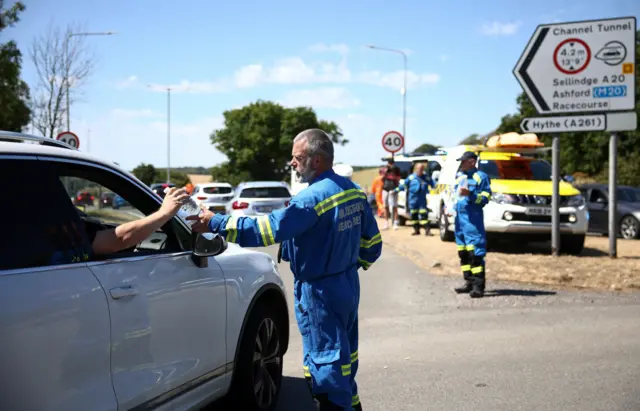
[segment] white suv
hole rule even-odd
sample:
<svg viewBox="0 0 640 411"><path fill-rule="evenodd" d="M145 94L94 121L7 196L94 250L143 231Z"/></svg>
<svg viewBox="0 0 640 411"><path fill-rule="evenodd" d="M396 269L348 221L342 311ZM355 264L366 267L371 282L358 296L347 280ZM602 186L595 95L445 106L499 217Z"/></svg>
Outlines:
<svg viewBox="0 0 640 411"><path fill-rule="evenodd" d="M265 253L243 249L217 235L194 235L187 224L178 216L135 247L100 258L57 265L45 263L59 244L74 244L74 227L99 230L157 211L162 201L146 185L113 163L91 157L55 140L0 131L0 184L13 201L0 201L0 225L0 367L3 371L2 410L184 410L204 405L228 394L235 410L274 410L282 381L282 359L289 345L289 318L284 286L273 259ZM99 188L121 195L131 206L130 211L86 207L83 213L73 205L67 193L79 187L91 192ZM42 185L47 201L30 201L23 189L35 181Z"/></svg>

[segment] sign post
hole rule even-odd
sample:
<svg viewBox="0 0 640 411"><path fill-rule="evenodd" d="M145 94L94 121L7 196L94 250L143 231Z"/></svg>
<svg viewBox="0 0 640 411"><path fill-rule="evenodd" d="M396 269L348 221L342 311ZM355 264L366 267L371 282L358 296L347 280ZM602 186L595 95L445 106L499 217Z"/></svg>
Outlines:
<svg viewBox="0 0 640 411"><path fill-rule="evenodd" d="M617 205L616 187L617 139L616 131L629 131L637 129L637 116L635 112L636 90L635 56L636 44L636 17L617 18L538 25L514 69L513 73L541 117L523 119L520 127L525 132L553 133L552 158L553 175L552 218L552 253L557 256L560 250L559 209L559 168L560 132L612 132L610 139L609 184L609 256L616 258L617 225L615 220Z"/></svg>
<svg viewBox="0 0 640 411"><path fill-rule="evenodd" d="M382 140L382 145L384 149L392 154L392 159L396 152L400 151L404 146L404 139L403 135L398 132L394 131L388 131L383 135Z"/></svg>

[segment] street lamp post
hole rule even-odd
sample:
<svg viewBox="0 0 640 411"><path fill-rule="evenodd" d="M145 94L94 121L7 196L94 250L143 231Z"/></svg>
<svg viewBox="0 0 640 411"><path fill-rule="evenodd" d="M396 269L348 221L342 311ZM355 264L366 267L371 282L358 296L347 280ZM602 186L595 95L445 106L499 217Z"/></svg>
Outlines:
<svg viewBox="0 0 640 411"><path fill-rule="evenodd" d="M116 34L115 32L110 31L106 32L90 32L70 33L66 36L65 43L64 53L65 57L65 69L66 99L66 115L67 131L70 131L70 86L69 77L70 73L69 50L69 42L71 37L78 36L110 35Z"/></svg>
<svg viewBox="0 0 640 411"><path fill-rule="evenodd" d="M405 140L405 144L403 146L403 156L406 152L406 105L407 83L407 56L405 52L401 50L397 49L386 48L380 47L373 45L367 45L367 47L376 50L386 51L395 53L403 55L404 69L404 82L402 91L403 99L403 115L402 130L402 134Z"/></svg>

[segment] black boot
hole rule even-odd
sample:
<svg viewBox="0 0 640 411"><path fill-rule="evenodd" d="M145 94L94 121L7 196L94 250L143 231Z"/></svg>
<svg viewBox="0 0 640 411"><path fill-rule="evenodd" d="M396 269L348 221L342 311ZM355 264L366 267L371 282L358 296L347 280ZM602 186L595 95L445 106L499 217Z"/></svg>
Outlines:
<svg viewBox="0 0 640 411"><path fill-rule="evenodd" d="M454 291L459 294L464 293L469 293L471 292L473 288L471 283L467 280L465 280L465 284L462 286L454 288Z"/></svg>
<svg viewBox="0 0 640 411"><path fill-rule="evenodd" d="M418 224L413 225L414 231L411 235L415 236L420 234L420 229Z"/></svg>
<svg viewBox="0 0 640 411"><path fill-rule="evenodd" d="M359 403L354 406L353 405L353 410L356 411L362 411L362 406L360 402Z"/></svg>
<svg viewBox="0 0 640 411"><path fill-rule="evenodd" d="M477 258L473 260L472 266L472 270L481 270L471 275L471 279L472 289L470 293L470 298L481 298L484 296L485 286L485 268L484 259L479 259Z"/></svg>

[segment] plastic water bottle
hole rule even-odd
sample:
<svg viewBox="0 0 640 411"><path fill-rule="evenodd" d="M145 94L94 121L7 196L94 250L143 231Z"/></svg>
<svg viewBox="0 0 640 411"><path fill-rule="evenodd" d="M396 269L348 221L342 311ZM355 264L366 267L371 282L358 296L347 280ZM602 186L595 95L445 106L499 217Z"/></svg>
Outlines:
<svg viewBox="0 0 640 411"><path fill-rule="evenodd" d="M184 220L190 225L193 225L195 221L187 221L186 218L188 216L200 214L201 210L197 203L193 199L192 197L187 197L187 199L183 201L183 204L178 212L178 216ZM165 195L167 194L170 189L168 186L164 191Z"/></svg>

